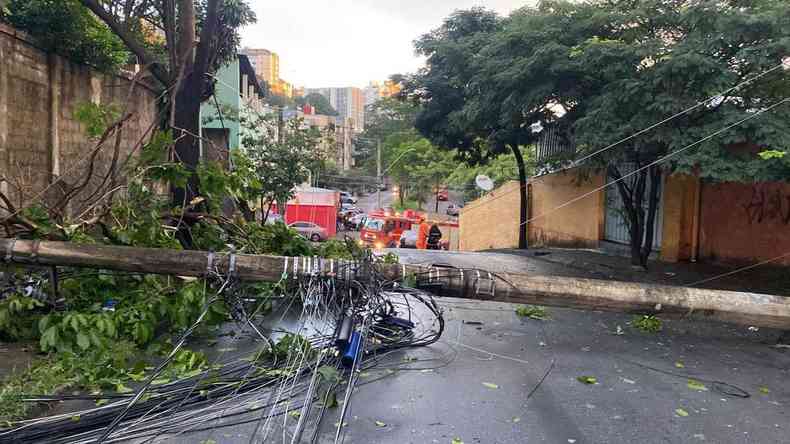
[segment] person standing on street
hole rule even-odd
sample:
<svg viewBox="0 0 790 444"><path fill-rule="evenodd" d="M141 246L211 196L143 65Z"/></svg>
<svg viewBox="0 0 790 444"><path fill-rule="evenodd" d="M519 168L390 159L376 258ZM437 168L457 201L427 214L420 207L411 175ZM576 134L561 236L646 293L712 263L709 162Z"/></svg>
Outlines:
<svg viewBox="0 0 790 444"><path fill-rule="evenodd" d="M427 242L429 234L430 229L430 225L426 221L425 217L421 216L419 220L419 226L416 244L416 249L427 249Z"/></svg>

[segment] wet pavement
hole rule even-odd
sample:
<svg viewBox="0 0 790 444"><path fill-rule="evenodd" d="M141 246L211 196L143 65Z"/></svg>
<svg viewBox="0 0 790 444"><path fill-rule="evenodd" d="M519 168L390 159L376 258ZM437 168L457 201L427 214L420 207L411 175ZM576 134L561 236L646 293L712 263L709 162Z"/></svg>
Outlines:
<svg viewBox="0 0 790 444"><path fill-rule="evenodd" d="M465 443L676 443L680 442L753 443L788 442L790 355L786 349L773 347L779 332L703 322L666 321L661 332L649 335L630 327L626 315L549 308L550 320L542 321L519 318L510 304L452 299L441 299L447 323L444 337L432 346L402 351L361 374L345 423L344 443L451 443L456 437ZM194 443L199 442L236 443L258 442L259 436L251 437L255 423L169 438L160 442ZM332 443L340 409L332 409L323 423L318 443ZM581 376L595 377L596 384L583 384L576 379ZM741 390L748 392L748 399L731 395ZM281 442L282 435L277 433L266 442ZM732 385L719 387L712 380Z"/></svg>
<svg viewBox="0 0 790 444"><path fill-rule="evenodd" d="M513 304L440 298L447 326L443 336L435 345L393 353L375 367L362 372L350 404L342 443L452 443L455 438L464 443L773 443L790 442L787 419L790 415L790 348L775 346L782 332L707 322L665 321L660 333L644 333L630 326L631 315L549 308L549 321L519 318ZM655 264L648 273L629 270L626 259L594 253L563 250L475 253L393 250L407 263L446 264L462 267L483 267L491 270L670 283L684 283L725 273L727 268L710 267L690 272L677 265ZM253 436L254 422L161 439L156 442L195 443L238 443L261 442L260 436ZM782 278L763 269L736 278L754 290L787 289ZM249 335L222 336L213 347L239 357L254 345ZM322 425L317 442L332 443L340 409L330 409ZM704 286L737 286L740 282L731 277L711 281ZM290 442L290 435L278 433L265 442ZM577 381L580 376L595 377L594 385Z"/></svg>
<svg viewBox="0 0 790 444"><path fill-rule="evenodd" d="M787 419L790 412L790 350L775 345L782 332L707 322L664 321L662 332L645 334L629 325L629 315L549 308L550 321L519 318L512 304L441 298L447 325L442 339L432 346L401 351L374 368L363 372L351 402L342 443L452 443L454 439L467 443L758 443L790 442ZM493 270L625 278L614 266L592 256L563 251L530 258L522 252L486 253L463 253L396 250L404 262L450 264L464 267L485 266ZM250 436L255 425L242 425L185 436L174 441L184 443L212 439L219 443L246 443L260 438ZM340 409L333 409L323 423L318 443L332 443ZM647 273L633 272L641 279L671 280L679 275L663 269ZM581 375L596 378L594 385L579 382Z"/></svg>

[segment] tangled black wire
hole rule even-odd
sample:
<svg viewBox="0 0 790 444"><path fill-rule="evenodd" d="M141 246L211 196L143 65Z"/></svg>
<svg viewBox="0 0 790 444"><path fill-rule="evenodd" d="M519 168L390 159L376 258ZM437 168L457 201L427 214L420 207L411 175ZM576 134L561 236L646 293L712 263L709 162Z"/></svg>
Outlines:
<svg viewBox="0 0 790 444"><path fill-rule="evenodd" d="M63 401L80 399L106 402L88 409L18 422L0 430L0 443L50 442L55 444L134 441L149 442L160 437L169 437L243 424L256 424L251 441L269 441L275 429L289 429L291 436L301 436L309 421L314 430L306 439L314 443L333 394L345 385L343 415L348 407L360 368L370 368L378 364L379 357L397 349L430 345L440 338L444 330L442 311L430 294L389 279L381 272L378 260L367 251L359 250L352 260L344 261L334 275L315 273L283 277L280 288L288 295L268 317L294 312L298 314L298 326L283 335L261 325L266 316L259 312L261 302L230 274L222 275L216 267L210 267L208 277L215 296L209 298L195 322L180 335L172 350L131 393L108 393L96 395L27 396L29 402ZM225 303L232 318L240 328L251 329L263 345L251 357L217 362L197 375L162 384L154 383L201 322L211 304L219 300ZM337 339L343 319L350 319L352 335L359 338L357 349ZM315 401L321 402L320 408L310 410ZM275 334L280 334L279 343L273 340ZM296 410L300 415L286 415Z"/></svg>

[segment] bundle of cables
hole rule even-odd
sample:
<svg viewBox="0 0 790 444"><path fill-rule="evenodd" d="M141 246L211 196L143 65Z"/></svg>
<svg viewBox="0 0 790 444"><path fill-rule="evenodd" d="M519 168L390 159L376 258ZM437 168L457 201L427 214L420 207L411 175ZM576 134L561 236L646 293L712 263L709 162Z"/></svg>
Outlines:
<svg viewBox="0 0 790 444"><path fill-rule="evenodd" d="M298 313L296 325L276 342L263 334L259 322L263 316L242 307L230 307L241 329L251 328L261 344L248 358L216 362L200 374L160 385L155 384L156 378L170 361L171 355L157 366L134 392L78 396L30 396L25 399L33 402L81 399L105 402L92 408L18 422L0 431L0 442L86 443L131 441L150 442L166 440L181 435L206 432L243 424L255 424L251 442L271 442L281 432L283 442L301 443L306 429L313 428L309 442L316 442L321 425L336 390L345 383L344 401L335 438L337 442L360 370L375 367L382 357L398 349L430 345L439 339L445 327L441 310L429 294L386 279L378 270L372 257L357 257L335 276L311 275L292 280L291 297L284 298L278 313L283 316L288 311ZM236 305L244 299L235 283L224 280L218 293L227 303ZM203 319L205 311L175 344L174 352L183 344ZM313 412L312 405L320 402L320 408Z"/></svg>

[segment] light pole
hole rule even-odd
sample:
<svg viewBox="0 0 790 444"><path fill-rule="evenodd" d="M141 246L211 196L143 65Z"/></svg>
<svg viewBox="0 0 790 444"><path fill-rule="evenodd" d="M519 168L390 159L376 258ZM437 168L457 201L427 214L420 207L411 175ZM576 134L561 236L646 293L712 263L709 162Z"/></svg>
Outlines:
<svg viewBox="0 0 790 444"><path fill-rule="evenodd" d="M378 147L378 160L377 165L378 175L377 173L379 183L377 192L378 208L381 208L381 187L383 176L401 160L403 156L415 150L415 148L411 148L405 151L398 156L390 165L387 169L382 172L381 169L381 144L379 140Z"/></svg>
<svg viewBox="0 0 790 444"><path fill-rule="evenodd" d="M377 202L377 208L381 208L381 189L383 185L382 171L381 144L381 140L378 140L377 143Z"/></svg>

